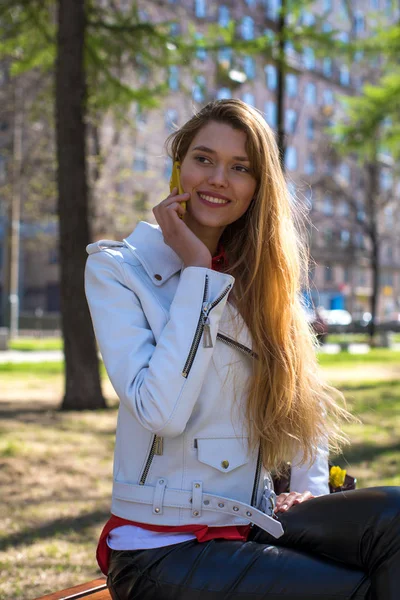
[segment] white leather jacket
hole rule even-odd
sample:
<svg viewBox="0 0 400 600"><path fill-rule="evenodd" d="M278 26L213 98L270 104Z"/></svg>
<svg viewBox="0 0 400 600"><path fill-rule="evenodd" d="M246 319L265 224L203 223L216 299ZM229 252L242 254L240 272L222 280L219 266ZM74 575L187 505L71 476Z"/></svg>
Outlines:
<svg viewBox="0 0 400 600"><path fill-rule="evenodd" d="M227 298L236 280L230 275L200 267L184 267L180 258L164 241L160 227L141 221L130 236L121 242L104 240L89 245L85 277L85 289L99 347L110 379L120 400L115 447L112 514L134 521L160 525L204 524L211 526L243 525L253 522L278 537L282 534L281 523L267 515L264 490L270 488L270 478L261 466L258 452L249 452L244 416L245 388L255 359L250 333L243 320ZM315 496L328 493L328 466L326 450L320 449L317 459L310 468L296 466L296 456L292 468L291 489L300 492L310 490Z"/></svg>

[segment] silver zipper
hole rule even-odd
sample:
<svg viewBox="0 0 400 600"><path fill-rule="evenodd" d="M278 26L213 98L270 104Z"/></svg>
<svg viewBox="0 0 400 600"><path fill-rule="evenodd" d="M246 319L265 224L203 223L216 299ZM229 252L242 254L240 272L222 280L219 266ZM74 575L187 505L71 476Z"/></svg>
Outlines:
<svg viewBox="0 0 400 600"><path fill-rule="evenodd" d="M149 454L146 461L142 474L139 481L139 485L144 485L146 481L153 459L155 455L163 455L163 438L159 436L154 435L152 443Z"/></svg>
<svg viewBox="0 0 400 600"><path fill-rule="evenodd" d="M223 334L219 333L217 333L217 339L229 346L231 346L245 354L246 356L250 356L254 358L258 359L258 357L257 353L253 352L253 350L231 338Z"/></svg>
<svg viewBox="0 0 400 600"><path fill-rule="evenodd" d="M190 350L182 372L183 377L187 378L195 358L200 342L201 338L204 332L203 341L203 348L213 348L210 326L210 322L209 315L212 309L224 298L231 288L233 284L229 284L221 294L211 303L207 303L209 283L209 277L206 273L205 278L205 283L203 296L202 309L200 314L198 323Z"/></svg>
<svg viewBox="0 0 400 600"><path fill-rule="evenodd" d="M258 453L256 469L254 482L251 500L251 506L255 506L257 501L257 496L259 481L261 469L262 462L261 457L261 447L260 445Z"/></svg>

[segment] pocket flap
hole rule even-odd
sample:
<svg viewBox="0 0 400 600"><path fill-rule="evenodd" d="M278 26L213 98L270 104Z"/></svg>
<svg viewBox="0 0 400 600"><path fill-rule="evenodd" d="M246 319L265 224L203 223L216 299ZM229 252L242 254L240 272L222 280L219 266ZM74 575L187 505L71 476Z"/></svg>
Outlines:
<svg viewBox="0 0 400 600"><path fill-rule="evenodd" d="M209 465L223 473L228 473L237 468L249 462L248 449L248 438L239 438L234 437L230 438L197 438L198 460L201 462Z"/></svg>

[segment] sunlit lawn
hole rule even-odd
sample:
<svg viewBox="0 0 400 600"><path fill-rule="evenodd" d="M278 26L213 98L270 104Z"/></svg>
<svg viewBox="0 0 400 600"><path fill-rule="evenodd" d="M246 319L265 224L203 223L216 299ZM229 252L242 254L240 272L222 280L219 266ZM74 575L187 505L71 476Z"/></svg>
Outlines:
<svg viewBox="0 0 400 600"><path fill-rule="evenodd" d="M116 397L103 371L105 393L112 408L94 414L88 411L63 413L56 410L62 394L63 383L60 363L28 365L0 365L0 477L2 512L0 523L0 600L25 600L94 578L99 575L94 554L97 537L109 513L113 443L116 420ZM352 446L333 462L343 465L357 479L359 487L387 484L400 486L400 375L396 380L376 381L362 381L340 384L352 410L361 418L362 424L345 427L352 440ZM370 375L383 366L382 359L392 368L396 368L396 361L392 361L393 354L384 353L381 357L381 364L367 362L366 367ZM343 376L342 366L348 363L323 356L322 364L328 364L329 378L338 367ZM345 370L350 380L353 370Z"/></svg>

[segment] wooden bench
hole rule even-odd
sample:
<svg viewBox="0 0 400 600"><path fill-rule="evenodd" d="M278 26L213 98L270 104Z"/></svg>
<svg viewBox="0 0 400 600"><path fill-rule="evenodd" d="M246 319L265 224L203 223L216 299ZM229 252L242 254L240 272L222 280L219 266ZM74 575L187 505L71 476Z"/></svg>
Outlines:
<svg viewBox="0 0 400 600"><path fill-rule="evenodd" d="M36 599L34 600L79 600L85 598L89 598L89 600L111 600L110 594L107 588L105 578L99 578L83 584L75 586L71 588L62 590Z"/></svg>

